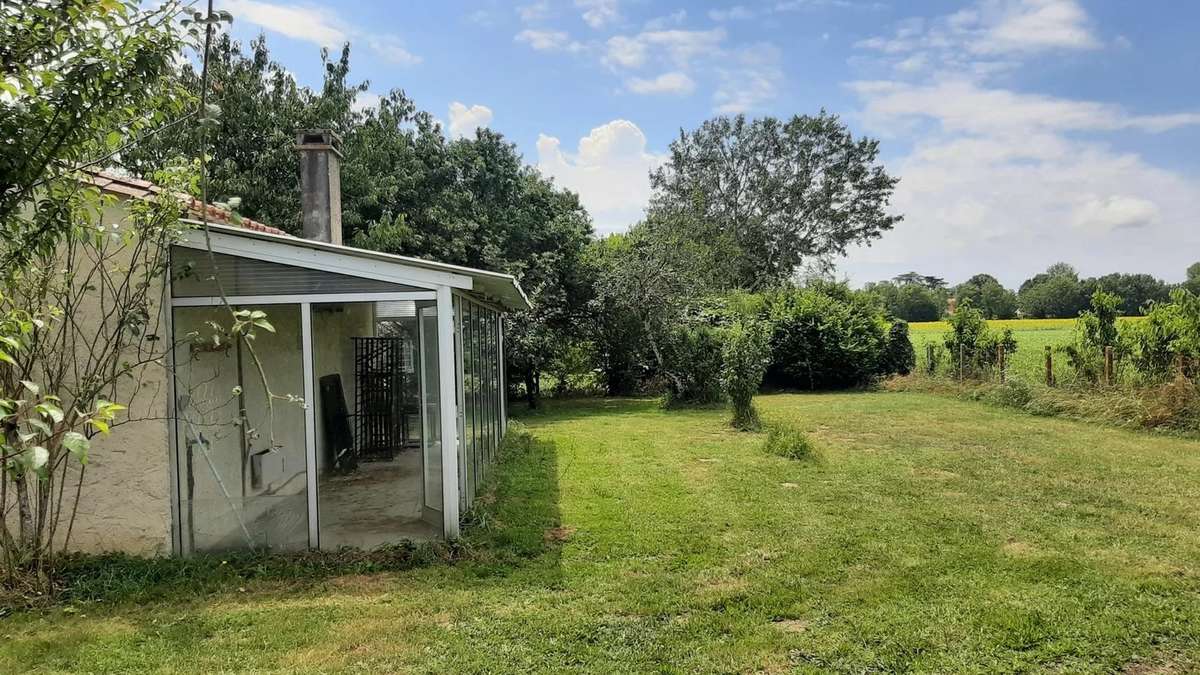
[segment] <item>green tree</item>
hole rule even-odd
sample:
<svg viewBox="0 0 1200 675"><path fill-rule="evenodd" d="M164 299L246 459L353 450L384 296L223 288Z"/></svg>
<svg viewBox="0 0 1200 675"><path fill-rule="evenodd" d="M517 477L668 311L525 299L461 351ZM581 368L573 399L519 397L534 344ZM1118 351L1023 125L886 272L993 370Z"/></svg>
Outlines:
<svg viewBox="0 0 1200 675"><path fill-rule="evenodd" d="M1200 262L1196 262L1188 267L1186 273L1186 280L1182 286L1195 295L1200 295Z"/></svg>
<svg viewBox="0 0 1200 675"><path fill-rule="evenodd" d="M723 356L722 377L733 409L732 426L737 429L747 431L758 430L762 425L752 397L758 392L771 359L770 348L770 332L767 326L755 319L736 321L727 328L723 343Z"/></svg>
<svg viewBox="0 0 1200 675"><path fill-rule="evenodd" d="M976 308L981 311L986 319L1010 319L1015 317L1018 309L1018 299L1016 294L1002 285L995 277L987 274L977 274L953 289L953 294L959 303L968 301Z"/></svg>
<svg viewBox="0 0 1200 675"><path fill-rule="evenodd" d="M0 159L0 485L6 518L0 519L0 553L7 582L21 581L41 593L50 590L56 552L67 546L74 510L64 497L69 480L78 489L93 435L107 432L123 406L113 402L119 391L137 390L143 368L164 356L152 337L166 247L177 234L179 207L175 192L191 186L179 173L164 178L168 190L154 199L133 203L129 220L114 231L104 215L105 198L79 178L79 168L101 165L149 135L190 119L179 115L188 102L167 78L188 38L176 2L143 9L137 2L71 0L0 3L0 136L6 145ZM218 17L199 15L200 22L215 22Z"/></svg>
<svg viewBox="0 0 1200 675"><path fill-rule="evenodd" d="M1148 274L1131 274L1113 273L1094 279L1088 279L1081 283L1084 290L1090 297L1097 291L1104 291L1119 297L1122 301L1119 308L1122 315L1129 316L1140 316L1147 305L1153 302L1165 302L1169 300L1170 287L1167 283Z"/></svg>
<svg viewBox="0 0 1200 675"><path fill-rule="evenodd" d="M1094 382L1099 380L1103 371L1104 350L1108 347L1113 347L1119 355L1125 351L1119 336L1117 320L1121 313L1122 299L1117 295L1097 289L1090 298L1090 309L1082 311L1076 321L1073 341L1069 344L1060 346L1058 350L1066 355L1073 368L1080 377Z"/></svg>
<svg viewBox="0 0 1200 675"><path fill-rule="evenodd" d="M961 368L963 372L973 377L982 374L986 369L996 365L999 357L998 348L1002 346L1009 356L1017 350L1017 343L1010 328L997 330L989 327L981 311L973 307L970 301L966 301L957 307L956 311L948 317L949 329L944 335L943 342L956 369Z"/></svg>
<svg viewBox="0 0 1200 675"><path fill-rule="evenodd" d="M892 282L880 282L867 285L864 290L877 298L887 316L907 322L920 322L935 321L941 318L943 311L946 306L945 291L940 289L933 289L918 283L897 284Z"/></svg>
<svg viewBox="0 0 1200 675"><path fill-rule="evenodd" d="M1043 273L1036 275L1022 284L1018 292L1018 304L1023 315L1030 318L1072 318L1088 307L1088 295L1075 269L1066 263L1057 263L1052 265Z"/></svg>
<svg viewBox="0 0 1200 675"><path fill-rule="evenodd" d="M186 101L165 77L188 36L178 26L180 6L173 1L143 12L135 2L71 0L39 0L0 5L0 134L5 149L0 154L0 238L5 244L2 270L11 272L37 253L48 254L74 225L70 200L80 191L76 177L78 167L108 164L111 157L126 150L139 135L160 131L171 120L177 121Z"/></svg>
<svg viewBox="0 0 1200 675"><path fill-rule="evenodd" d="M366 83L348 84L350 47L344 46L338 59L331 60L326 50L320 51L324 81L319 92L298 85L287 68L272 60L263 36L251 41L249 54L243 53L241 44L225 33L213 41L208 67L212 101L221 108L218 129L208 135L208 154L213 158L208 167L209 191L216 198L238 197L240 213L298 235L301 229L300 192L295 132L304 128L329 128L345 137L347 151L356 140L352 135L367 115L354 109L355 97L366 89ZM133 172L146 177L179 157L198 157L200 138L194 126L180 125L125 151L121 156L122 163ZM342 177L344 228L349 238L365 224L359 213L360 204L371 190L371 180L358 166L357 153L349 153ZM178 76L178 84L198 98L201 86L201 74L191 63L185 63ZM413 106L395 91L388 99L387 112L400 111L404 122L409 122Z"/></svg>
<svg viewBox="0 0 1200 675"><path fill-rule="evenodd" d="M874 240L902 219L885 211L897 181L878 164L878 142L868 138L855 139L838 117L823 112L815 116L795 116L785 121L769 117L749 121L744 116L711 118L693 132L684 132L671 144L668 162L650 176L655 192L650 209L675 213L701 231L713 228L736 246L728 288L766 289L788 279L806 258L843 254L849 245Z"/></svg>

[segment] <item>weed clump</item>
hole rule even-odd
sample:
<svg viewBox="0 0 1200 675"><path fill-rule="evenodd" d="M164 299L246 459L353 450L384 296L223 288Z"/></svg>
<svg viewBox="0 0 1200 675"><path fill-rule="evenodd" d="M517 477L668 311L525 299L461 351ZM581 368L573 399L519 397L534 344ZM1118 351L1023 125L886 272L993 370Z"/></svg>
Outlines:
<svg viewBox="0 0 1200 675"><path fill-rule="evenodd" d="M768 453L794 460L806 460L814 457L816 453L815 445L803 432L789 425L774 422L767 424L767 436L764 447Z"/></svg>

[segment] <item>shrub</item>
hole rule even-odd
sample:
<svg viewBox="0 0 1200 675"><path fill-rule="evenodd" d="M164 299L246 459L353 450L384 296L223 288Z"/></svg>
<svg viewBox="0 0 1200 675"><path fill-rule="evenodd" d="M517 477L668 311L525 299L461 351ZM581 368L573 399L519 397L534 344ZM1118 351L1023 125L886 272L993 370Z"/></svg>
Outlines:
<svg viewBox="0 0 1200 675"><path fill-rule="evenodd" d="M997 365L998 359L998 348L1002 345L1009 356L1017 350L1017 343L1010 328L996 330L989 328L983 314L967 301L960 305L948 319L950 326L944 337L944 344L956 369L961 366L968 375L977 377L984 371Z"/></svg>
<svg viewBox="0 0 1200 675"><path fill-rule="evenodd" d="M1200 297L1184 289L1177 289L1171 293L1171 303L1152 303L1144 320L1121 325L1121 340L1129 352L1133 364L1138 373L1148 381L1161 382L1169 379L1174 371L1176 358L1185 359L1185 374L1194 378L1197 359L1200 355Z"/></svg>
<svg viewBox="0 0 1200 675"><path fill-rule="evenodd" d="M1103 372L1105 347L1113 347L1119 355L1124 352L1118 333L1117 322L1122 299L1116 295L1097 289L1090 298L1091 309L1081 312L1076 321L1073 340L1070 344L1062 345L1057 350L1066 355L1069 363L1079 378L1091 382L1099 381Z"/></svg>
<svg viewBox="0 0 1200 675"><path fill-rule="evenodd" d="M663 351L666 404L709 404L721 402L724 398L722 383L722 342L719 330L707 324L692 322L673 328L669 333Z"/></svg>
<svg viewBox="0 0 1200 675"><path fill-rule="evenodd" d="M769 295L766 309L771 328L771 345L772 361L767 373L767 381L776 386L814 390L852 387L866 383L880 374L885 337L885 324L879 309L871 296L851 291L843 284L817 284L799 289L785 289Z"/></svg>
<svg viewBox="0 0 1200 675"><path fill-rule="evenodd" d="M757 320L737 321L727 329L723 348L723 379L733 410L732 426L742 430L757 430L760 426L758 415L753 404L753 397L758 391L770 360L770 350L769 337L765 326Z"/></svg>
<svg viewBox="0 0 1200 675"><path fill-rule="evenodd" d="M898 320L892 324L887 333L885 338L880 370L881 374L888 375L896 374L901 375L907 375L913 371L916 363L916 355L909 336L909 328L907 322Z"/></svg>
<svg viewBox="0 0 1200 675"><path fill-rule="evenodd" d="M814 444L803 432L789 425L781 423L769 423L764 448L768 453L794 460L802 460L812 458L816 452Z"/></svg>

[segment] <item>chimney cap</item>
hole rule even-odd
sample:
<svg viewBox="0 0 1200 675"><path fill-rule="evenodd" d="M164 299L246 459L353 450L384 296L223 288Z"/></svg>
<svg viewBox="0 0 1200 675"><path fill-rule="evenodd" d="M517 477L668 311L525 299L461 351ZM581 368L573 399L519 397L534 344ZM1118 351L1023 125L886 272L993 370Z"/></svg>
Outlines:
<svg viewBox="0 0 1200 675"><path fill-rule="evenodd" d="M296 149L300 151L321 150L332 150L340 159L341 154L342 139L337 133L329 129L301 129L296 132Z"/></svg>

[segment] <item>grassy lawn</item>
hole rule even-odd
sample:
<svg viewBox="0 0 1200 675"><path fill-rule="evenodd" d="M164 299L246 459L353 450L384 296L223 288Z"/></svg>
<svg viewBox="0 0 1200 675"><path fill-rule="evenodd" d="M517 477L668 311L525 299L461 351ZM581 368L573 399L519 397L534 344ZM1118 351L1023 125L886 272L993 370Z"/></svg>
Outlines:
<svg viewBox="0 0 1200 675"><path fill-rule="evenodd" d="M294 587L259 583L211 597L180 592L149 605L83 606L0 618L0 672L91 671L562 671L944 671L1186 672L1200 666L1200 443L1036 417L913 392L761 396L759 404L768 420L789 420L810 433L822 450L815 461L794 462L762 453L762 436L728 431L721 410L664 411L648 400L558 402L525 419L538 441L507 459L498 476L494 499L471 529L472 560L396 574L345 577Z"/></svg>

